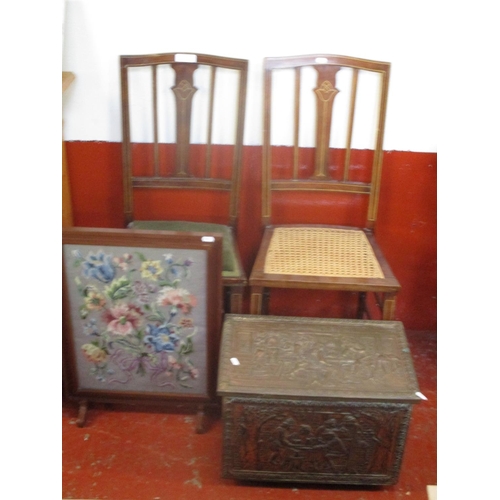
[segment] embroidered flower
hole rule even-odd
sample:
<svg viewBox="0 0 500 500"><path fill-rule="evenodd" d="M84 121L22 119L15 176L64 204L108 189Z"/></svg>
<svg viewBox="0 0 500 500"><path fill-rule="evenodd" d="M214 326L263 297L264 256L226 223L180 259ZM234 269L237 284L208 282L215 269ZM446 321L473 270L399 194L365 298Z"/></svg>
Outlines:
<svg viewBox="0 0 500 500"><path fill-rule="evenodd" d="M100 251L96 254L90 252L87 257L82 266L82 272L85 277L90 278L94 278L104 283L109 283L115 277L115 269L112 262L112 255L105 255L103 251Z"/></svg>
<svg viewBox="0 0 500 500"><path fill-rule="evenodd" d="M137 306L130 304L118 304L105 312L103 319L108 322L107 331L113 334L120 335L131 335L136 330L138 330L142 322L142 315L141 311Z"/></svg>
<svg viewBox="0 0 500 500"><path fill-rule="evenodd" d="M71 254L77 259L84 259L84 258L79 249L74 249L76 250L72 250Z"/></svg>
<svg viewBox="0 0 500 500"><path fill-rule="evenodd" d="M157 301L158 305L165 306L163 307L173 306L181 310L185 315L191 312L192 308L196 306L197 302L196 297L186 290L181 288L176 289L171 287L165 287L159 294Z"/></svg>
<svg viewBox="0 0 500 500"><path fill-rule="evenodd" d="M86 306L88 310L100 310L105 306L106 302L105 298L103 294L96 290L89 290L84 300Z"/></svg>
<svg viewBox="0 0 500 500"><path fill-rule="evenodd" d="M150 290L148 286L148 285L143 282L139 281L135 281L132 287L132 289L137 298L137 300L141 303L145 304L149 302L150 302L149 294Z"/></svg>
<svg viewBox="0 0 500 500"><path fill-rule="evenodd" d="M179 322L179 326L183 328L192 328L194 325L192 318L181 318Z"/></svg>
<svg viewBox="0 0 500 500"><path fill-rule="evenodd" d="M124 256L114 258L113 261L115 265L124 271L127 271L129 265L132 260L133 256L129 253L126 253L122 255Z"/></svg>
<svg viewBox="0 0 500 500"><path fill-rule="evenodd" d="M182 367L174 356L170 355L168 357L168 362L170 365L172 369L181 369Z"/></svg>
<svg viewBox="0 0 500 500"><path fill-rule="evenodd" d="M105 350L98 347L93 344L84 344L81 348L87 360L94 363L98 363L106 361L108 355Z"/></svg>
<svg viewBox="0 0 500 500"><path fill-rule="evenodd" d="M144 338L145 343L150 344L153 346L156 352L166 351L169 352L173 352L180 339L167 325L156 326L149 323L146 328L147 334Z"/></svg>
<svg viewBox="0 0 500 500"><path fill-rule="evenodd" d="M90 321L83 325L83 331L84 335L89 336L93 336L91 335L97 336L99 335L99 331L97 323L97 320L93 317Z"/></svg>
<svg viewBox="0 0 500 500"><path fill-rule="evenodd" d="M161 266L161 261L156 261L148 260L141 263L141 274L143 278L148 278L156 281L163 271L163 269Z"/></svg>

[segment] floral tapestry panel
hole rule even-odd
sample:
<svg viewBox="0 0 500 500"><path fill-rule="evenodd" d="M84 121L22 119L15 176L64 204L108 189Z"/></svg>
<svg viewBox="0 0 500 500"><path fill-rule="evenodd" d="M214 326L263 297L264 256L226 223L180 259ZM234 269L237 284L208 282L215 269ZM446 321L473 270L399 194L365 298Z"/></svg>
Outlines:
<svg viewBox="0 0 500 500"><path fill-rule="evenodd" d="M207 321L207 256L205 251L193 249L138 248L110 246L71 245L64 245L64 253L77 374L80 389L186 394L202 394L206 393L207 333L206 329Z"/></svg>

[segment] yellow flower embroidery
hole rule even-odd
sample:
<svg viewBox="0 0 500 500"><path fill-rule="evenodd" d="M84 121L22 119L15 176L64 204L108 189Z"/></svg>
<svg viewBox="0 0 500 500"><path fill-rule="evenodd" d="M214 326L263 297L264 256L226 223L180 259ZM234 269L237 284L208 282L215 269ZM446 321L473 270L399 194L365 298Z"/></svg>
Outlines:
<svg viewBox="0 0 500 500"><path fill-rule="evenodd" d="M95 290L93 291L89 291L87 295L84 300L85 300L85 305L88 310L99 310L103 308L106 303L105 298L102 294Z"/></svg>
<svg viewBox="0 0 500 500"><path fill-rule="evenodd" d="M106 352L102 349L92 344L82 344L82 349L88 361L96 363L107 361L106 360L108 356Z"/></svg>
<svg viewBox="0 0 500 500"><path fill-rule="evenodd" d="M141 267L141 274L143 278L148 278L156 281L163 271L160 261L147 260L147 261L142 262Z"/></svg>

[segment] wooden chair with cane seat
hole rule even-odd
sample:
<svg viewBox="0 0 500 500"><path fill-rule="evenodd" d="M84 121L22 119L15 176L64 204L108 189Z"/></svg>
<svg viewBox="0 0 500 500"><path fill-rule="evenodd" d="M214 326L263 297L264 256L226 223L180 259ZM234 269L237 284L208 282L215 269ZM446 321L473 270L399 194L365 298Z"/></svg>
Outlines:
<svg viewBox="0 0 500 500"><path fill-rule="evenodd" d="M223 235L223 282L226 298L225 311L239 313L242 309L242 294L247 283L236 241L248 65L248 60L193 53L166 53L162 54L120 56L121 78L125 225L137 229L217 232Z"/></svg>
<svg viewBox="0 0 500 500"><path fill-rule="evenodd" d="M358 294L356 318L368 317L367 294L372 292L381 311L378 316L386 320L394 319L396 298L400 286L375 239L374 232L377 215L383 153L383 140L390 68L389 63L332 55L308 55L266 58L264 64L264 118L262 208L263 237L249 280L251 297L250 312L255 315L265 313L269 293L271 288L295 288L345 291ZM273 226L274 217L287 221ZM364 142L372 142L368 147L353 147ZM351 208L362 214L346 215ZM339 218L346 223L331 223ZM287 126L289 135L284 139Z"/></svg>

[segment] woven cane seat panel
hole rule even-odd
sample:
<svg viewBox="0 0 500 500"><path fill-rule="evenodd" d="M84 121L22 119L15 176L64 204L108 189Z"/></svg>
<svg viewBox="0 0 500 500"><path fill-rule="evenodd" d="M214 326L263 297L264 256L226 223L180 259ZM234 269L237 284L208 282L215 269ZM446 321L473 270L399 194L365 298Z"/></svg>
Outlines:
<svg viewBox="0 0 500 500"><path fill-rule="evenodd" d="M295 228L275 228L270 243L265 263L264 272L271 274L285 274L336 277L359 278L385 278L371 246L364 232L360 230L293 227Z"/></svg>

